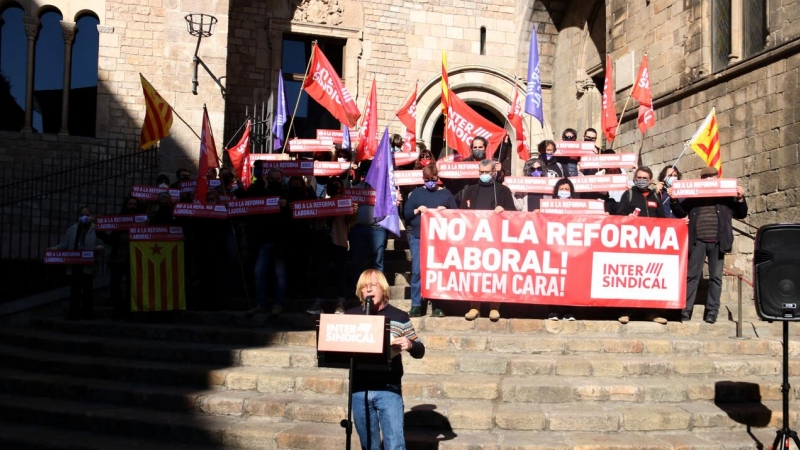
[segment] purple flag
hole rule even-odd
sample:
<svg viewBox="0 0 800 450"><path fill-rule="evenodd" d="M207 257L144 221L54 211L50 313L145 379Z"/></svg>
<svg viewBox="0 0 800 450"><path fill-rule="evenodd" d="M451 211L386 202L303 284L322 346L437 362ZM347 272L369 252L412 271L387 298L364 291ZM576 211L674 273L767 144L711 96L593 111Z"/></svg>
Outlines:
<svg viewBox="0 0 800 450"><path fill-rule="evenodd" d="M272 125L273 141L273 150L283 147L284 143L284 124L286 123L287 113L287 108L285 98L282 70L279 70L277 105L277 111Z"/></svg>
<svg viewBox="0 0 800 450"><path fill-rule="evenodd" d="M536 29L534 24L531 34L526 92L525 106L524 111L529 114L538 119L543 126L543 111L542 102L541 81L539 63L538 41Z"/></svg>
<svg viewBox="0 0 800 450"><path fill-rule="evenodd" d="M375 156L365 179L376 191L376 197L374 209L374 216L379 225L396 235L400 237L400 224L397 206L397 189L395 179L392 155L389 140L388 128L386 126Z"/></svg>
<svg viewBox="0 0 800 450"><path fill-rule="evenodd" d="M344 149L351 150L352 148L350 133L350 129L347 125L343 125L343 134L341 148Z"/></svg>

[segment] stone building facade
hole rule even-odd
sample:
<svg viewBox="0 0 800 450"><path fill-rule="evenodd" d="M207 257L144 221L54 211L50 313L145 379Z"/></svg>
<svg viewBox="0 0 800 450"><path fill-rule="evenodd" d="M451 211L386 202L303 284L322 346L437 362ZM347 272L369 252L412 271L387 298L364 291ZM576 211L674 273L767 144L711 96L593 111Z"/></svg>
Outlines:
<svg viewBox="0 0 800 450"><path fill-rule="evenodd" d="M725 175L742 179L752 208L748 222L755 225L797 220L800 119L798 77L800 62L800 6L793 0L653 0L632 2L625 0L374 0L50 0L2 0L2 6L16 5L25 9L25 23L34 39L37 18L43 8L54 7L62 11L65 36L79 12L90 10L99 18L99 45L96 132L90 146L107 139L125 139L137 134L145 113L138 73L143 74L187 123L199 133L203 103L208 105L218 149L234 137L242 116L275 92L287 40L327 42L335 50L345 83L362 109L373 78L377 84L380 127L389 124L391 132L403 132L393 114L418 82L418 137L433 147L441 144L442 125L439 82L442 52L447 51L451 87L462 99L502 126L514 88L523 94L532 26L538 30L545 121L524 120L533 146L544 138L559 137L563 128L600 128L600 108L607 53L614 62L617 112L622 112L642 54L648 53L657 123L643 138L636 127L636 101L628 103L614 148L641 153L643 163L657 169L674 162L711 107L717 107ZM162 141L160 171L172 174L177 167L195 166L199 139L176 117L170 137ZM70 142L87 141L62 132L54 136L25 132L0 132L0 158L9 163L22 156L21 147L52 150ZM202 40L198 54L226 87L225 97L208 74L199 70L199 95L191 94L192 58L198 41L187 32L186 13L208 13L219 19L212 36ZM749 272L752 228L742 224L730 264ZM689 150L677 165L690 177L696 176L703 163ZM511 170L519 172L523 160L515 159ZM296 71L284 79L299 82Z"/></svg>

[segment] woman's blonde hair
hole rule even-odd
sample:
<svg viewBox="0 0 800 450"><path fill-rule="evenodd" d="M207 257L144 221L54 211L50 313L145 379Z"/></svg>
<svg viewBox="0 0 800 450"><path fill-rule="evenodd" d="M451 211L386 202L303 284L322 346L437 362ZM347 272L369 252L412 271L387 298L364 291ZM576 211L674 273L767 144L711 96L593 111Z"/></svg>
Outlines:
<svg viewBox="0 0 800 450"><path fill-rule="evenodd" d="M383 294L383 298L387 303L389 300L389 284L384 274L378 270L372 269L366 269L360 276L357 283L356 294L362 304L363 304L365 299L363 295L362 288L366 285L372 282L372 275L374 274Z"/></svg>

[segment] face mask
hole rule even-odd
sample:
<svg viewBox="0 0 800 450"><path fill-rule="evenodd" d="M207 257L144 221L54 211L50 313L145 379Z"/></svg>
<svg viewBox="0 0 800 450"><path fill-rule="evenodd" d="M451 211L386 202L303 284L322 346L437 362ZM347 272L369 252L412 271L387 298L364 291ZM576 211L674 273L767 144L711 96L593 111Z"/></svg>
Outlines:
<svg viewBox="0 0 800 450"><path fill-rule="evenodd" d="M431 181L425 181L424 184L425 188L430 191L434 191L437 187L437 181L429 180Z"/></svg>
<svg viewBox="0 0 800 450"><path fill-rule="evenodd" d="M634 181L635 186L641 190L646 190L651 182L648 180L640 180L638 179Z"/></svg>
<svg viewBox="0 0 800 450"><path fill-rule="evenodd" d="M268 181L268 188L273 191L280 190L282 183L279 181Z"/></svg>
<svg viewBox="0 0 800 450"><path fill-rule="evenodd" d="M422 167L427 167L431 162L431 160L429 159L424 159L419 161Z"/></svg>
<svg viewBox="0 0 800 450"><path fill-rule="evenodd" d="M476 160L482 160L485 158L486 152L482 150L480 151L473 150L472 153L473 158Z"/></svg>
<svg viewBox="0 0 800 450"><path fill-rule="evenodd" d="M163 188L168 188L168 184L166 183L162 183L158 185L158 187Z"/></svg>
<svg viewBox="0 0 800 450"><path fill-rule="evenodd" d="M542 173L542 171L538 169L537 169L532 172L531 171L531 176L536 177L541 177Z"/></svg>
<svg viewBox="0 0 800 450"><path fill-rule="evenodd" d="M570 192L571 191L563 191L559 190L557 193L557 196L561 199L567 199L571 197Z"/></svg>
<svg viewBox="0 0 800 450"><path fill-rule="evenodd" d="M665 186L670 187L671 187L674 181L677 180L677 177L667 177L664 182Z"/></svg>
<svg viewBox="0 0 800 450"><path fill-rule="evenodd" d="M479 177L480 181L484 183L489 183L492 179L492 175L490 174L481 174Z"/></svg>
<svg viewBox="0 0 800 450"><path fill-rule="evenodd" d="M79 222L84 225L88 224L90 223L92 219L90 215L81 215L79 218Z"/></svg>
<svg viewBox="0 0 800 450"><path fill-rule="evenodd" d="M553 157L553 155L551 154L545 154L545 157L547 161L551 160Z"/></svg>

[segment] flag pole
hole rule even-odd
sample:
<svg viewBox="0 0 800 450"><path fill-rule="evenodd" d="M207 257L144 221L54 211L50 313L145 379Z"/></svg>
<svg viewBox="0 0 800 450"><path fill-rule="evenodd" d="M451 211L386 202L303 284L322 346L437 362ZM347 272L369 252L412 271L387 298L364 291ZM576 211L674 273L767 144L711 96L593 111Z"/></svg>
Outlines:
<svg viewBox="0 0 800 450"><path fill-rule="evenodd" d="M226 145L224 149L227 149L238 134L247 123L249 119L250 118L246 118L244 122L242 124L237 130L231 138Z"/></svg>
<svg viewBox="0 0 800 450"><path fill-rule="evenodd" d="M172 111L175 115L177 117L186 125L199 140L201 139L200 135L178 114L174 107L173 106Z"/></svg>
<svg viewBox="0 0 800 450"><path fill-rule="evenodd" d="M291 134L293 130L293 124L296 115L303 90L302 86L305 82L313 60L314 50L317 46L317 42L315 39L312 43L312 50L306 70L304 74L303 81L299 90L297 99L287 132L287 142L288 144L288 139ZM286 153L286 146L285 143L281 153ZM296 139L296 132L295 137Z"/></svg>
<svg viewBox="0 0 800 450"><path fill-rule="evenodd" d="M615 148L614 147L613 143L617 136L618 136L619 128L621 126L622 120L623 115L624 117L624 112L626 111L628 103L631 97L631 95L633 91L633 87L632 86L631 91L625 103L621 114L620 115L620 120L619 120L614 134L615 138L612 141L611 149Z"/></svg>

